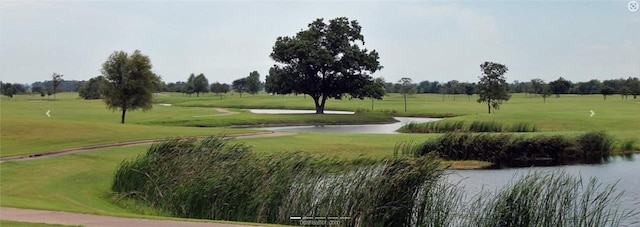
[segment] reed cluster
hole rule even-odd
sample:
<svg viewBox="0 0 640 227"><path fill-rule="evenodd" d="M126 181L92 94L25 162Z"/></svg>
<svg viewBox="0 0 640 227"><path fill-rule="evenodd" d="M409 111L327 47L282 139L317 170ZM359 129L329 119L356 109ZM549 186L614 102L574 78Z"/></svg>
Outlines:
<svg viewBox="0 0 640 227"><path fill-rule="evenodd" d="M498 191L495 195L487 194L476 196L467 209L467 213L461 221L467 226L620 226L622 222L638 214L634 210L627 210L619 209L622 192L617 192L614 185L601 185L594 177L585 182L581 177L573 176L563 172L554 172L546 173L536 172L523 177Z"/></svg>
<svg viewBox="0 0 640 227"><path fill-rule="evenodd" d="M608 158L613 148L613 140L604 132L589 132L575 137L558 135L518 136L513 134L463 133L448 133L434 140L427 141L421 144L401 145L396 146L397 152L418 157L422 155L433 153L446 160L476 160L494 163L495 167L520 167L536 165L562 165L580 163L599 163Z"/></svg>
<svg viewBox="0 0 640 227"><path fill-rule="evenodd" d="M416 205L416 192L426 184L434 184L441 179L444 170L435 157L429 155L418 158L402 157L379 161L364 160L344 161L317 158L299 153L286 153L264 156L252 154L249 147L239 144L231 145L223 138L214 137L203 140L187 139L174 139L155 144L145 154L133 160L124 161L116 173L111 189L124 197L139 199L179 217L289 224L296 224L289 216L322 217L349 217L339 221L348 226L404 226L412 220L412 210Z"/></svg>
<svg viewBox="0 0 640 227"><path fill-rule="evenodd" d="M437 121L422 123L409 123L398 129L399 132L408 133L436 133L459 132L536 132L537 128L533 124L526 122L520 122L512 124L505 124L494 121L474 121L470 122L462 121L448 121Z"/></svg>

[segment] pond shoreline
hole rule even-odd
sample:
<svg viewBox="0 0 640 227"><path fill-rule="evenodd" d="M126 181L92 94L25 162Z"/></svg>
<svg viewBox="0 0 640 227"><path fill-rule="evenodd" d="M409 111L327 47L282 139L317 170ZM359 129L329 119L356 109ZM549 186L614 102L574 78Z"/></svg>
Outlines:
<svg viewBox="0 0 640 227"><path fill-rule="evenodd" d="M258 128L279 127L286 127L293 126L291 127L304 126L332 126L341 125L345 126L354 125L376 125L391 124L401 122L397 120L392 121L379 121L369 122L365 121L361 122L337 123L273 123L261 124L239 125L235 125L227 126L227 128Z"/></svg>

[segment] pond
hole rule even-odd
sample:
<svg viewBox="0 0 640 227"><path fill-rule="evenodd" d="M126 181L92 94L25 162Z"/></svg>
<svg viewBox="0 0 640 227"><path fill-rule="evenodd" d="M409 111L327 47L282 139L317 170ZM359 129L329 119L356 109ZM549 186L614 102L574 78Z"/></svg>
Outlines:
<svg viewBox="0 0 640 227"><path fill-rule="evenodd" d="M275 131L292 132L303 132L326 133L340 133L363 134L397 134L396 130L397 130L404 125L410 122L419 123L434 121L440 120L436 118L421 118L399 117L394 117L398 122L394 123L382 124L354 125L330 125L308 126L295 126L271 127L257 128L263 130Z"/></svg>
<svg viewBox="0 0 640 227"><path fill-rule="evenodd" d="M397 134L396 130L406 124L411 122L418 123L430 122L440 120L439 118L425 118L403 117L394 117L398 122L393 123L381 124L353 125L330 125L308 126L294 126L270 127L256 128L262 130L292 132L303 132L326 133L341 133L364 134ZM251 109L250 112L260 114L304 114L315 113L315 110L292 110L270 109ZM324 111L328 114L354 114L354 112L342 111Z"/></svg>
<svg viewBox="0 0 640 227"><path fill-rule="evenodd" d="M625 191L620 200L621 206L627 209L635 209L640 212L640 161L640 154L636 154L628 157L611 157L608 161L603 164L581 165L546 167L477 170L452 170L448 171L448 181L454 183L460 183L459 185L464 187L467 195L474 195L482 190L493 192L501 188L524 175L535 172L544 172L563 171L569 174L582 177L583 181L587 181L591 178L595 178L604 186L617 183L616 190L619 192ZM640 215L637 215L630 220L626 220L628 225L640 225Z"/></svg>

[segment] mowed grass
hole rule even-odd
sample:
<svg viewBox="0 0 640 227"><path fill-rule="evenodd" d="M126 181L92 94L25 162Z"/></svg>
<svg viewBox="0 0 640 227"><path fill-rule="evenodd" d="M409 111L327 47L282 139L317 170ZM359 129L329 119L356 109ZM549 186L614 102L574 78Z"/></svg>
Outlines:
<svg viewBox="0 0 640 227"><path fill-rule="evenodd" d="M114 171L122 160L135 157L145 151L149 145L119 148L113 148L41 159L25 161L7 161L0 164L0 170L3 176L0 180L2 187L0 205L13 207L64 211L111 215L127 213L136 213L136 210L129 210L112 203L111 194L109 190Z"/></svg>
<svg viewBox="0 0 640 227"><path fill-rule="evenodd" d="M152 119L212 114L221 114L215 110L200 108L166 108L156 105L151 111L133 111L127 113L127 124L119 124L120 112L109 111L102 100L83 100L78 98L76 93L62 93L57 95L57 101L42 100L39 96L30 96L18 95L11 99L4 97L0 100L1 107L0 128L0 157L38 153L62 149L102 144L181 136L192 136L245 133L250 131L245 129L213 128L179 127L135 124L137 122ZM46 111L50 111L50 117L45 116Z"/></svg>
<svg viewBox="0 0 640 227"><path fill-rule="evenodd" d="M8 221L4 220L0 220L0 226L7 227L67 227L70 225L62 225L52 224L38 223L22 222Z"/></svg>

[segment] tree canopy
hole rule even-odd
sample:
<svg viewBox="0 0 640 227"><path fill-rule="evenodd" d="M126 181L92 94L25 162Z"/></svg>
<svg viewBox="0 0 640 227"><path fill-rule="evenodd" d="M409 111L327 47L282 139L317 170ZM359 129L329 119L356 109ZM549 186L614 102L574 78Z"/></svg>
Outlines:
<svg viewBox="0 0 640 227"><path fill-rule="evenodd" d="M384 87L385 83L385 82L384 78L380 77L374 79L373 83L368 83L370 84L365 85L364 90L365 96L371 99L372 103L371 107L372 111L374 107L374 101L375 99L382 100L382 98L386 95L386 91Z"/></svg>
<svg viewBox="0 0 640 227"><path fill-rule="evenodd" d="M52 78L52 93L54 96L54 100L56 100L56 95L55 95L58 91L59 84L64 80L62 79L63 75L55 73L53 73Z"/></svg>
<svg viewBox="0 0 640 227"><path fill-rule="evenodd" d="M222 99L222 93L223 93L227 94L225 93L229 92L229 85L227 84L222 84L216 81L215 83L211 84L211 92L216 93L219 97L220 95L220 99Z"/></svg>
<svg viewBox="0 0 640 227"><path fill-rule="evenodd" d="M87 100L92 99L100 99L101 97L101 91L105 82L105 80L104 76L99 76L92 78L87 82L83 82L78 91L80 97Z"/></svg>
<svg viewBox="0 0 640 227"><path fill-rule="evenodd" d="M563 93L568 93L568 92L571 87L571 83L572 82L568 81L562 77L558 77L560 78L558 79L549 83L551 90L556 96L556 97L560 97L560 94Z"/></svg>
<svg viewBox="0 0 640 227"><path fill-rule="evenodd" d="M503 75L509 70L506 66L498 63L490 62L485 62L480 65L482 74L480 77L480 81L477 85L478 96L479 95L478 103L487 102L488 112L490 115L492 107L494 110L498 110L503 101L508 101L511 96L507 92L507 86L506 79Z"/></svg>
<svg viewBox="0 0 640 227"><path fill-rule="evenodd" d="M242 97L242 93L246 91L247 79L246 77L232 81L232 86L234 91L239 93L240 98Z"/></svg>
<svg viewBox="0 0 640 227"><path fill-rule="evenodd" d="M208 80L205 76L204 74L200 73L199 75L195 76L195 77L192 82L193 84L193 90L196 94L198 98L200 93L205 93L209 92L209 84ZM193 76L193 74L190 75Z"/></svg>
<svg viewBox="0 0 640 227"><path fill-rule="evenodd" d="M251 71L248 77L246 77L246 91L249 93L254 95L258 93L260 89L261 82L260 81L260 75L257 71L253 71L252 73Z"/></svg>
<svg viewBox="0 0 640 227"><path fill-rule="evenodd" d="M125 124L125 116L127 111L132 111L137 109L148 110L152 108L152 93L159 83L160 78L151 71L152 67L149 57L142 54L139 50L135 50L131 55L123 51L117 51L111 54L102 66L102 74L106 81L102 90L102 95L108 108L115 110L119 109L122 111L121 124Z"/></svg>
<svg viewBox="0 0 640 227"><path fill-rule="evenodd" d="M317 19L308 25L307 29L299 32L293 37L278 37L270 55L278 64L271 69L279 71L273 75L270 70L270 81L278 84L271 84L269 90L279 93L289 93L293 92L308 94L314 101L317 115L323 113L327 98L341 99L344 95L349 95L354 98L364 99L366 97L365 86L374 82L370 75L381 69L378 54L375 50L371 51L359 48L358 41L364 45L364 37L361 33L361 27L357 21L351 21L344 16L330 20L328 24L322 19ZM277 80L272 76L277 75Z"/></svg>
<svg viewBox="0 0 640 227"><path fill-rule="evenodd" d="M417 90L416 85L415 87L412 83L412 79L407 77L403 77L397 82L401 85L400 89L400 93L403 94L404 100L404 109L406 113L407 111L407 95L410 94L415 94Z"/></svg>

